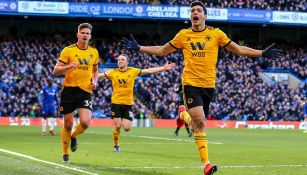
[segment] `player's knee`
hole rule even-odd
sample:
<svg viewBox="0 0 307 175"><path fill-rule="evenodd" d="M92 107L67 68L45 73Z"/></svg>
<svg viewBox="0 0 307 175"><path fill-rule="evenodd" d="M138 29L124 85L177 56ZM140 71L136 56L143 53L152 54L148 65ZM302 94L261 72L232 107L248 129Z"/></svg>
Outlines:
<svg viewBox="0 0 307 175"><path fill-rule="evenodd" d="M200 131L204 129L205 127L205 121L202 119L195 119L197 120L193 120L193 125L194 129Z"/></svg>
<svg viewBox="0 0 307 175"><path fill-rule="evenodd" d="M81 122L80 124L83 129L87 129L89 126L90 122L89 121L87 122L86 120L85 122Z"/></svg>
<svg viewBox="0 0 307 175"><path fill-rule="evenodd" d="M66 123L65 122L64 127L66 131L71 131L73 127L73 122L72 124L68 123Z"/></svg>
<svg viewBox="0 0 307 175"><path fill-rule="evenodd" d="M114 128L116 131L120 131L121 127L119 126L114 126Z"/></svg>

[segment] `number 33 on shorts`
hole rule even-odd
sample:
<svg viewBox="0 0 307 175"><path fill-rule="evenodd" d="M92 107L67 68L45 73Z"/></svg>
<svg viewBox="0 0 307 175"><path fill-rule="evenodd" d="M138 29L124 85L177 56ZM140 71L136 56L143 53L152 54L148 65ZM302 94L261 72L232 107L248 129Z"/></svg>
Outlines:
<svg viewBox="0 0 307 175"><path fill-rule="evenodd" d="M90 107L88 108L92 109L92 102L88 100L85 100L84 102L84 106L86 107Z"/></svg>

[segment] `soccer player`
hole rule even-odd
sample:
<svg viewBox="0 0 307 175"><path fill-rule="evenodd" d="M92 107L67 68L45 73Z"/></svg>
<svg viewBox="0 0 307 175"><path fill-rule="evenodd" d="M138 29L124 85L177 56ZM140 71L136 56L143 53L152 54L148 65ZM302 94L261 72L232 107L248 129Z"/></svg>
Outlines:
<svg viewBox="0 0 307 175"><path fill-rule="evenodd" d="M180 30L175 37L169 42L162 46L140 46L131 34L130 39L124 38L122 40L123 45L128 49L159 56L163 56L180 49L182 50L184 57L184 68L182 76L182 80L185 104L188 110L187 112L184 107L179 108L181 118L185 120L191 126L194 131L195 144L196 144L200 158L204 168L204 175L210 175L217 171L217 165L209 163L208 152L208 143L205 131L205 117L208 116L209 106L213 96L216 79L216 67L218 51L219 47L223 47L232 52L240 56L257 57L282 57L282 51L277 49L273 49L274 45L273 44L264 50L258 50L239 45L229 39L224 32L217 28L205 25L205 21L207 18L207 11L203 3L199 1L195 1L190 4L190 19L192 24L192 28Z"/></svg>
<svg viewBox="0 0 307 175"><path fill-rule="evenodd" d="M54 129L55 125L55 119L57 112L56 110L59 105L59 102L57 94L58 90L58 88L57 86L53 84L53 80L52 78L48 78L47 81L47 85L43 87L41 91L40 92L39 101L40 105L42 108L42 118L43 116L42 123L42 136L45 136L46 134L46 126L48 122L50 126L49 131L49 132L51 135L55 135Z"/></svg>
<svg viewBox="0 0 307 175"><path fill-rule="evenodd" d="M111 100L111 116L114 122L113 134L114 146L114 152L120 152L119 140L120 138L120 129L123 128L127 133L131 129L132 125L133 115L132 110L132 106L134 103L133 96L135 77L142 75L151 74L168 70L172 69L175 65L174 63L168 64L167 62L164 66L146 69L141 69L130 67L128 67L128 56L124 54L118 55L118 68L110 70L109 72L99 74L99 77L104 78L111 79L112 83L113 92Z"/></svg>
<svg viewBox="0 0 307 175"><path fill-rule="evenodd" d="M176 137L180 134L178 134L180 129L184 124L185 126L185 127L189 137L190 137L192 136L192 132L190 131L189 126L186 122L185 124L185 121L179 117L177 117L176 122L176 126L177 126L175 131L174 133Z"/></svg>
<svg viewBox="0 0 307 175"><path fill-rule="evenodd" d="M90 38L91 40L92 25L88 23L83 23L78 26L78 31L76 35L78 39L77 43L66 47L62 51L59 57L59 59L53 71L55 75L65 74L62 91L61 92L60 109L60 113L64 115L64 126L61 131L63 162L69 162L69 155L68 151L69 143L72 152L76 151L77 147L77 136L85 131L89 126L92 113L92 105L91 98L92 90L96 89L99 74L98 69L98 65L99 57L97 49L96 49L88 45ZM72 130L74 119L74 110L77 109L80 122L78 124L73 133Z"/></svg>
<svg viewBox="0 0 307 175"><path fill-rule="evenodd" d="M190 128L188 124L181 118L179 117L180 115L180 111L178 110L178 117L176 119L176 129L174 135L175 133L175 137L176 136L180 135L178 134L180 129L184 124L185 126L185 127L189 137L190 137L194 134L190 131ZM183 98L182 90L182 86L179 86L178 93L179 91L179 99L180 97L179 103L182 104L183 104L183 101L182 96Z"/></svg>

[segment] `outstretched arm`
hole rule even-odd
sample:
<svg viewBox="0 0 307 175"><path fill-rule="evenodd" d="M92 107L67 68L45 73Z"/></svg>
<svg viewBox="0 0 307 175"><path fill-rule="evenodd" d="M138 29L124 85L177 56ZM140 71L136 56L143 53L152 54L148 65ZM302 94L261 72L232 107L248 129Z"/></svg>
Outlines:
<svg viewBox="0 0 307 175"><path fill-rule="evenodd" d="M282 57L282 50L277 49L273 49L275 45L275 43L274 43L265 49L263 50L252 49L252 48L244 46L241 46L232 41L226 48L227 50L232 52L240 56L257 57L264 56L262 57L274 58L278 58Z"/></svg>
<svg viewBox="0 0 307 175"><path fill-rule="evenodd" d="M146 53L151 55L162 56L166 55L172 52L176 51L177 50L168 43L162 46L140 46L134 38L132 34L130 34L130 39L125 38L125 37L121 40L123 45L124 46L128 49L130 50L134 50L139 51L143 53Z"/></svg>
<svg viewBox="0 0 307 175"><path fill-rule="evenodd" d="M168 61L164 66L152 68L145 69L141 70L141 75L151 74L159 72L163 72L163 71L172 69L175 65L175 63L168 64Z"/></svg>

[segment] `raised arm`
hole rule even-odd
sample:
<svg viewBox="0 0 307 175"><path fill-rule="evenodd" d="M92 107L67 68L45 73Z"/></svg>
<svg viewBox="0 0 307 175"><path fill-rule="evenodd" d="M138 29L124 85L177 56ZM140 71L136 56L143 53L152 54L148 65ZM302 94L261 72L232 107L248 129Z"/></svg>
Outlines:
<svg viewBox="0 0 307 175"><path fill-rule="evenodd" d="M66 71L73 68L77 67L78 63L74 62L70 63L72 64L67 65L64 63L60 61L59 60L54 68L53 73L54 75L58 75L65 74Z"/></svg>
<svg viewBox="0 0 307 175"><path fill-rule="evenodd" d="M163 71L172 69L175 65L175 63L168 64L168 61L164 66L152 68L145 69L141 70L141 75L151 74L159 72L163 72Z"/></svg>
<svg viewBox="0 0 307 175"><path fill-rule="evenodd" d="M151 55L162 56L166 55L175 51L177 50L168 43L162 46L140 46L134 38L132 34L130 34L130 39L125 38L125 36L122 40L122 43L127 49L139 51L143 53L146 53Z"/></svg>
<svg viewBox="0 0 307 175"><path fill-rule="evenodd" d="M283 54L282 55L282 50L277 49L273 49L275 45L275 43L274 43L265 49L263 50L252 49L252 48L244 46L241 46L232 41L231 42L228 46L227 44L226 48L227 50L232 52L236 54L237 55L242 56L255 57L259 57L261 56L271 58L280 58Z"/></svg>

